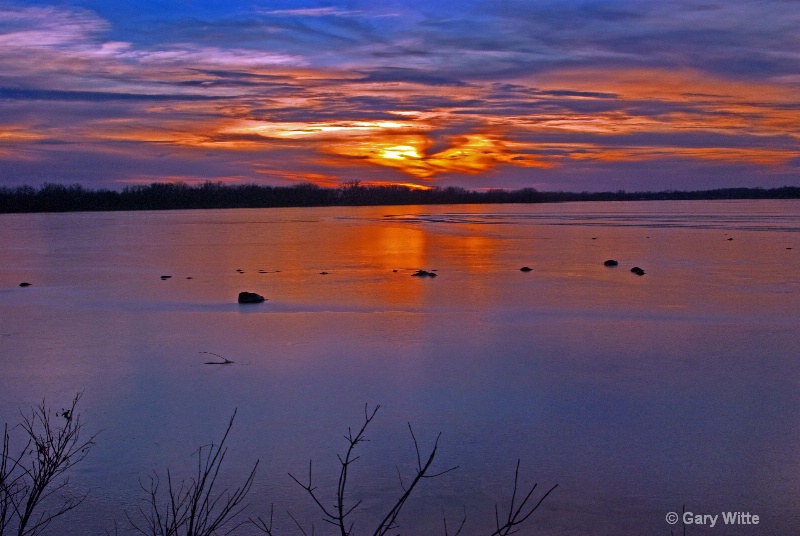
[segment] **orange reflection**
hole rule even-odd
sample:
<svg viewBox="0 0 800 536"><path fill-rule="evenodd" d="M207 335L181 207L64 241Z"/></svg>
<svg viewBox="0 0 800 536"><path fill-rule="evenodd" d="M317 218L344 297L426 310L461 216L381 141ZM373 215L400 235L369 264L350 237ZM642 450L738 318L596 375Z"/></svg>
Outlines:
<svg viewBox="0 0 800 536"><path fill-rule="evenodd" d="M224 291L233 295L244 283L255 289L268 289L270 301L328 307L352 302L364 307L417 307L424 299L427 286L410 276L413 270L429 267L434 248L430 243L428 233L417 227L382 222L385 208L358 208L355 214L369 222L354 224L349 220L332 220L329 216L353 215L353 209L325 208L311 216L307 209L271 209L272 221L243 223L239 226L219 226L210 238L205 230L204 240L220 245L209 261L207 249L198 248L181 258L192 265L212 266L214 270L231 275L214 283L225 285ZM257 271L262 268L282 271L278 273L261 274ZM234 268L242 268L245 272L240 275L234 272ZM198 240L199 234L186 240ZM329 273L323 276L319 272L324 270Z"/></svg>

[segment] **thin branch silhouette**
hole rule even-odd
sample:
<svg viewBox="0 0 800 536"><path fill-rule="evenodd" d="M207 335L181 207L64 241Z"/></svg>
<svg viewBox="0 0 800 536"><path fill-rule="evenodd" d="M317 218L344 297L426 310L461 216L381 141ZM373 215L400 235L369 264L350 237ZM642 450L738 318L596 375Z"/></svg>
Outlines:
<svg viewBox="0 0 800 536"><path fill-rule="evenodd" d="M73 399L69 407L53 414L44 400L28 414L22 413L20 427L26 437L25 444L17 454L12 453L8 425L4 429L0 466L0 536L13 532L20 536L34 536L40 534L57 518L78 507L87 496L68 493L69 477L63 475L75 465L84 460L93 445L96 434L85 440L81 438L83 427L81 416L76 410L82 395L80 391ZM58 422L54 417L64 420Z"/></svg>
<svg viewBox="0 0 800 536"><path fill-rule="evenodd" d="M154 472L149 478L149 485L140 484L146 496L145 505L139 508L139 512L143 521L136 521L126 513L132 528L144 536L210 536L218 534L231 534L252 520L239 518L247 506L243 503L252 486L259 463L258 459L242 484L234 489L227 488L217 492L216 485L227 451L225 444L237 414L235 410L218 445L214 443L198 448L196 473L191 479L178 482L174 480L171 472L168 468L165 495L161 493L159 475Z"/></svg>
<svg viewBox="0 0 800 536"><path fill-rule="evenodd" d="M308 481L302 481L290 472L289 475L308 495L321 513L325 522L334 526L339 536L354 536L354 522L351 518L363 501L348 501L349 470L351 466L361 456L354 453L361 443L369 441L365 436L366 431L380 408L378 404L371 410L365 404L363 425L355 432L350 427L344 437L347 442L347 449L344 455L337 455L340 467L335 496L334 506L327 506L321 498L313 478L313 462L309 460ZM458 468L456 466L435 472L431 469L437 454L441 432L437 435L430 450L423 452L412 426L408 423L409 433L413 442L416 459L416 466L409 480L404 480L400 467L395 467L402 493L388 508L372 531L365 531L373 536L386 536L390 533L399 534L398 518L415 490L421 481L442 476ZM534 506L530 503L537 485L533 485L522 501L517 504L517 498L519 487L519 460L516 469L512 496L508 507L509 513L501 523L497 504L495 508L496 529L491 536L505 536L516 532L516 528L526 522L555 488L555 486L542 496ZM466 508L461 520L452 536L460 536L466 524ZM445 536L451 536L446 516L442 511L443 526ZM262 523L262 531L269 535L273 536L270 516L270 524ZM303 534L308 535L295 517L289 514L291 518Z"/></svg>
<svg viewBox="0 0 800 536"><path fill-rule="evenodd" d="M498 504L495 505L495 512L496 530L489 536L505 536L517 532L516 527L524 523L541 505L554 489L559 485L557 484L550 488L539 500L535 505L529 508L528 504L538 484L534 483L519 505L515 505L519 482L519 473L520 461L518 460L516 466L512 496L508 508L508 513L503 523L501 524Z"/></svg>

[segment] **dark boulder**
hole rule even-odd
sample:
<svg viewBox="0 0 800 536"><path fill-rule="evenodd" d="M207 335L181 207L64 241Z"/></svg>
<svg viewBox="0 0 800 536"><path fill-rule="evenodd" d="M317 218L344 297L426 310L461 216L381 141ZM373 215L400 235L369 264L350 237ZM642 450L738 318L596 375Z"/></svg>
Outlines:
<svg viewBox="0 0 800 536"><path fill-rule="evenodd" d="M265 301L264 297L256 293L248 292L240 292L238 296L238 303L242 304L261 303Z"/></svg>
<svg viewBox="0 0 800 536"><path fill-rule="evenodd" d="M26 287L31 286L31 283L25 282L23 282L18 285L21 287Z"/></svg>
<svg viewBox="0 0 800 536"><path fill-rule="evenodd" d="M618 261L611 259L604 261L604 266L609 267L619 266L618 265Z"/></svg>
<svg viewBox="0 0 800 536"><path fill-rule="evenodd" d="M416 272L410 275L417 277L437 277L436 273L432 271L428 271L420 269Z"/></svg>
<svg viewBox="0 0 800 536"><path fill-rule="evenodd" d="M638 266L636 267L632 267L630 271L635 274L641 276L645 275L645 271L639 267Z"/></svg>
<svg viewBox="0 0 800 536"><path fill-rule="evenodd" d="M520 271L525 272L529 272L533 270L533 269L527 266L522 266L524 267L520 268Z"/></svg>

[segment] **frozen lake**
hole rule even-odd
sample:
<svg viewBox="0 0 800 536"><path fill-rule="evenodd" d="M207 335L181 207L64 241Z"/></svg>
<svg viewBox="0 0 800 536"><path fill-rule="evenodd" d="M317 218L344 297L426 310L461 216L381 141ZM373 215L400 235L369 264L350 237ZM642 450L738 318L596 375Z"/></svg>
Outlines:
<svg viewBox="0 0 800 536"><path fill-rule="evenodd" d="M365 403L382 405L352 476L353 498L365 498L359 532L400 492L395 466L409 472L416 459L406 423L410 421L423 449L442 431L436 467L460 469L421 485L400 521L403 535L442 534L442 510L453 524L467 511L466 536L489 535L493 529L495 503L509 500L516 461L521 458L522 482L557 487L522 533L566 535L679 534L683 529L666 523L665 514L683 509L705 515L737 510L761 516L759 526L689 526L687 534L782 535L797 532L800 521L800 201L770 201L617 202L534 205L430 206L0 215L0 422L14 423L43 397L57 409L83 390L80 408L88 433L101 432L88 458L76 468L70 485L91 495L53 533L96 534L126 528L125 511L135 516L142 496L138 481L153 471L184 473L192 468L197 447L219 438L235 408L239 408L226 462L233 483L258 459L262 460L251 497L252 513L267 514L272 503L282 534L298 534L285 511L316 525L318 535L329 529L287 472L304 474L312 457L321 487L335 486L336 453L347 447L341 435L361 423ZM264 294L264 304L237 305L240 290ZM209 357L211 351L235 362L225 366L204 365ZM416 269L436 270L436 278L410 277ZM605 259L618 259L619 267L604 267ZM628 271L642 266L644 277Z"/></svg>

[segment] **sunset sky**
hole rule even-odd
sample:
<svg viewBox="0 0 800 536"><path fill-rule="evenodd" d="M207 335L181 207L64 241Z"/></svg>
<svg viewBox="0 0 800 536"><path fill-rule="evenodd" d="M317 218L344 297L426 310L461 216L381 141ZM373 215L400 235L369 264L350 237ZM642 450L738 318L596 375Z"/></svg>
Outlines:
<svg viewBox="0 0 800 536"><path fill-rule="evenodd" d="M543 190L649 190L800 185L800 3L794 0L576 1L515 0L293 1L82 0L0 2L0 185L64 183L113 188L162 181L337 185L346 181L482 188L535 188Z"/></svg>

